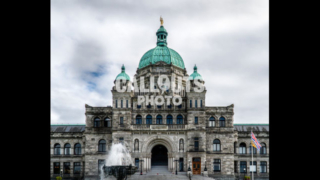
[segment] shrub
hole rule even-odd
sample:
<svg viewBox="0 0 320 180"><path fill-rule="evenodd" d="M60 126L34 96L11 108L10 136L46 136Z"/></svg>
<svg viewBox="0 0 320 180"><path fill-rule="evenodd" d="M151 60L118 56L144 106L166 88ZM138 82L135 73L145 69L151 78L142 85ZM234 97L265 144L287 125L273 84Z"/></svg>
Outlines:
<svg viewBox="0 0 320 180"><path fill-rule="evenodd" d="M250 180L250 176L244 176L244 180Z"/></svg>
<svg viewBox="0 0 320 180"><path fill-rule="evenodd" d="M62 180L62 177L61 176L57 176L56 179L57 180Z"/></svg>

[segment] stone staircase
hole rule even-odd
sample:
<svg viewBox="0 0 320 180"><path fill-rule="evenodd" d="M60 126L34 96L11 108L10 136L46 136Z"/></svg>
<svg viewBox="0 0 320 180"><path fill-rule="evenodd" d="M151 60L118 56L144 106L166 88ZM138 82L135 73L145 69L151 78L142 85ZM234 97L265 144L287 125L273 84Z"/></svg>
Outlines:
<svg viewBox="0 0 320 180"><path fill-rule="evenodd" d="M140 171L137 172L133 175L129 177L128 176L128 180L170 180L189 180L189 178L187 176L187 172L178 172L178 175L175 175L175 172L173 173L169 171L167 166L152 166L151 170L150 171L146 173L144 170L143 175L140 175ZM193 180L214 180L214 179L209 177L205 177L201 175L194 175L190 178Z"/></svg>
<svg viewBox="0 0 320 180"><path fill-rule="evenodd" d="M146 173L148 174L146 175L170 175L173 174L169 171L168 170L168 166L152 166L150 171Z"/></svg>

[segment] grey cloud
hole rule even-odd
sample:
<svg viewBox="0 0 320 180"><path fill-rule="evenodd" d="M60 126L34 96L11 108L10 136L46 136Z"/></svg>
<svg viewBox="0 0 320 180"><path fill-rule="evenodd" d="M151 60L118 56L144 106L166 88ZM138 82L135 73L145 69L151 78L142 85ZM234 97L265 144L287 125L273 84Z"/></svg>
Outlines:
<svg viewBox="0 0 320 180"><path fill-rule="evenodd" d="M268 123L268 108L269 104L268 87L269 66L268 61L268 30L269 26L268 13L268 1L257 1L253 0L241 1L234 0L214 1L188 1L184 0L176 1L114 1L56 0L51 2L51 49L51 65L52 70L51 79L52 123L84 123L84 103L96 106L103 106L110 105L112 96L110 91L115 78L121 71L121 65L125 64L127 74L132 78L144 53L156 46L156 38L155 34L160 25L159 18L160 14L164 19L164 25L168 32L168 47L174 49L182 56L189 75L193 72L193 65L197 64L199 72L206 82L207 92L207 105L214 106L235 104L235 123ZM96 85L94 89L88 89L89 84Z"/></svg>

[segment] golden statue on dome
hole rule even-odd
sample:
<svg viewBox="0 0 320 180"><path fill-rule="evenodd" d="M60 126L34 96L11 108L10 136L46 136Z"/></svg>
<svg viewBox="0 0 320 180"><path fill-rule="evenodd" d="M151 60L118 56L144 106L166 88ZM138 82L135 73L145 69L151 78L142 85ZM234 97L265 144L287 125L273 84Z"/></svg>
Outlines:
<svg viewBox="0 0 320 180"><path fill-rule="evenodd" d="M163 20L161 16L160 17L161 26L163 26Z"/></svg>

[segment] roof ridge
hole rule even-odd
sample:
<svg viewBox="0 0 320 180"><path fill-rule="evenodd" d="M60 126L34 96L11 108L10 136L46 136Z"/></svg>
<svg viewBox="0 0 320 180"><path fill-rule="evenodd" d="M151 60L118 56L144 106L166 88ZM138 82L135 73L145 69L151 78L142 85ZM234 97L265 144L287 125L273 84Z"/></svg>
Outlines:
<svg viewBox="0 0 320 180"><path fill-rule="evenodd" d="M73 126L77 125L81 126L85 126L85 124L50 124L50 126Z"/></svg>
<svg viewBox="0 0 320 180"><path fill-rule="evenodd" d="M270 125L268 124L233 124L236 125Z"/></svg>

